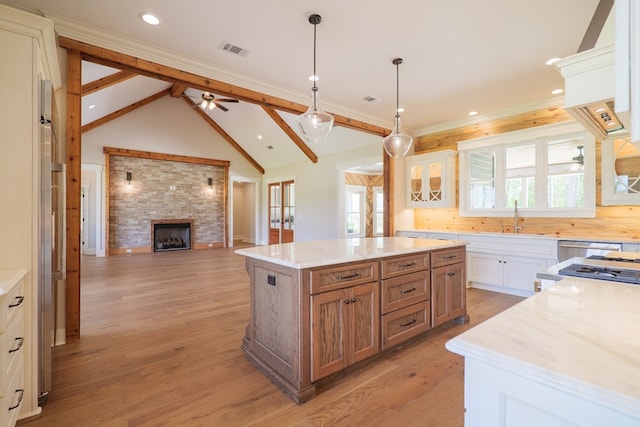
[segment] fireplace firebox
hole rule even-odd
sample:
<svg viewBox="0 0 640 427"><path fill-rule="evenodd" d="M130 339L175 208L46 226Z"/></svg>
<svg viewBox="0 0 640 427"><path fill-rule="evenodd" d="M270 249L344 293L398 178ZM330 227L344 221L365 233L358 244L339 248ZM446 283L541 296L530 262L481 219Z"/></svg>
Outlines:
<svg viewBox="0 0 640 427"><path fill-rule="evenodd" d="M192 231L192 220L152 220L152 243L154 252L181 250L187 250L191 249Z"/></svg>

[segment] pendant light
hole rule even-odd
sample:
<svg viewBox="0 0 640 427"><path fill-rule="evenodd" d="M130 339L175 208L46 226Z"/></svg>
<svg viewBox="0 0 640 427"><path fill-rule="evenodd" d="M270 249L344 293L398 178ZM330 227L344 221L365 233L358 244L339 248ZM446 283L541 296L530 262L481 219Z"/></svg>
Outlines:
<svg viewBox="0 0 640 427"><path fill-rule="evenodd" d="M313 74L312 78L314 83L311 92L311 97L309 109L304 114L300 115L297 119L298 126L305 140L314 143L319 143L325 141L333 126L334 120L333 116L325 112L318 108L318 90L316 82L318 80L316 72L316 27L321 21L321 16L316 14L309 15L309 21L314 27Z"/></svg>
<svg viewBox="0 0 640 427"><path fill-rule="evenodd" d="M400 122L399 105L399 65L403 62L402 58L395 58L392 62L396 67L397 80L396 95L396 113L394 119L394 127L392 133L383 139L383 146L388 155L392 157L402 157L406 155L411 147L413 138L406 134L402 133Z"/></svg>

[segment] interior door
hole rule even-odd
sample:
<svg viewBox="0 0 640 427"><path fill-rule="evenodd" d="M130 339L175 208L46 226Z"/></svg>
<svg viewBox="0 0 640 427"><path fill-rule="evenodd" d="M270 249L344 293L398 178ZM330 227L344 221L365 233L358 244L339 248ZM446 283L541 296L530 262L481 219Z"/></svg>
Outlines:
<svg viewBox="0 0 640 427"><path fill-rule="evenodd" d="M269 192L269 244L287 243L294 241L295 218L295 185L293 180L268 184Z"/></svg>
<svg viewBox="0 0 640 427"><path fill-rule="evenodd" d="M276 244L280 243L281 218L282 216L281 193L281 187L280 183L268 183L269 193L269 244Z"/></svg>

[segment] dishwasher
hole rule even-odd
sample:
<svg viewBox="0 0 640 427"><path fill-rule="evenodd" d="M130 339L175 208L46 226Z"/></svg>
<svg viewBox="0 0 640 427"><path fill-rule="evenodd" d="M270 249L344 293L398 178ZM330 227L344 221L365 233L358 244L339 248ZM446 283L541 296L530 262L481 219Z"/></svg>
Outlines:
<svg viewBox="0 0 640 427"><path fill-rule="evenodd" d="M566 240L560 240L558 243L558 257L560 262L564 261L573 257L582 257L586 258L592 255L605 255L612 251L622 251L622 243L604 242L574 241Z"/></svg>

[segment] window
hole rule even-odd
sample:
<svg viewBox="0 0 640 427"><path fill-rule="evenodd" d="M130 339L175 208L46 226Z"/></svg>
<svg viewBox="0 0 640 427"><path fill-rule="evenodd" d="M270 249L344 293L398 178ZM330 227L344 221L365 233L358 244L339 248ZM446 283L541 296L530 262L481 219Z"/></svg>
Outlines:
<svg viewBox="0 0 640 427"><path fill-rule="evenodd" d="M460 157L460 216L511 216L516 205L523 216L580 217L595 217L595 139L577 122L567 122L556 125L543 126L459 143Z"/></svg>
<svg viewBox="0 0 640 427"><path fill-rule="evenodd" d="M384 198L383 187L373 187L373 209L374 213L373 226L373 236L382 236L384 232Z"/></svg>
<svg viewBox="0 0 640 427"><path fill-rule="evenodd" d="M346 226L345 235L349 237L364 237L366 233L365 225L366 207L366 186L361 186L347 185L345 192L346 197L345 204L345 209L346 219L345 224Z"/></svg>

